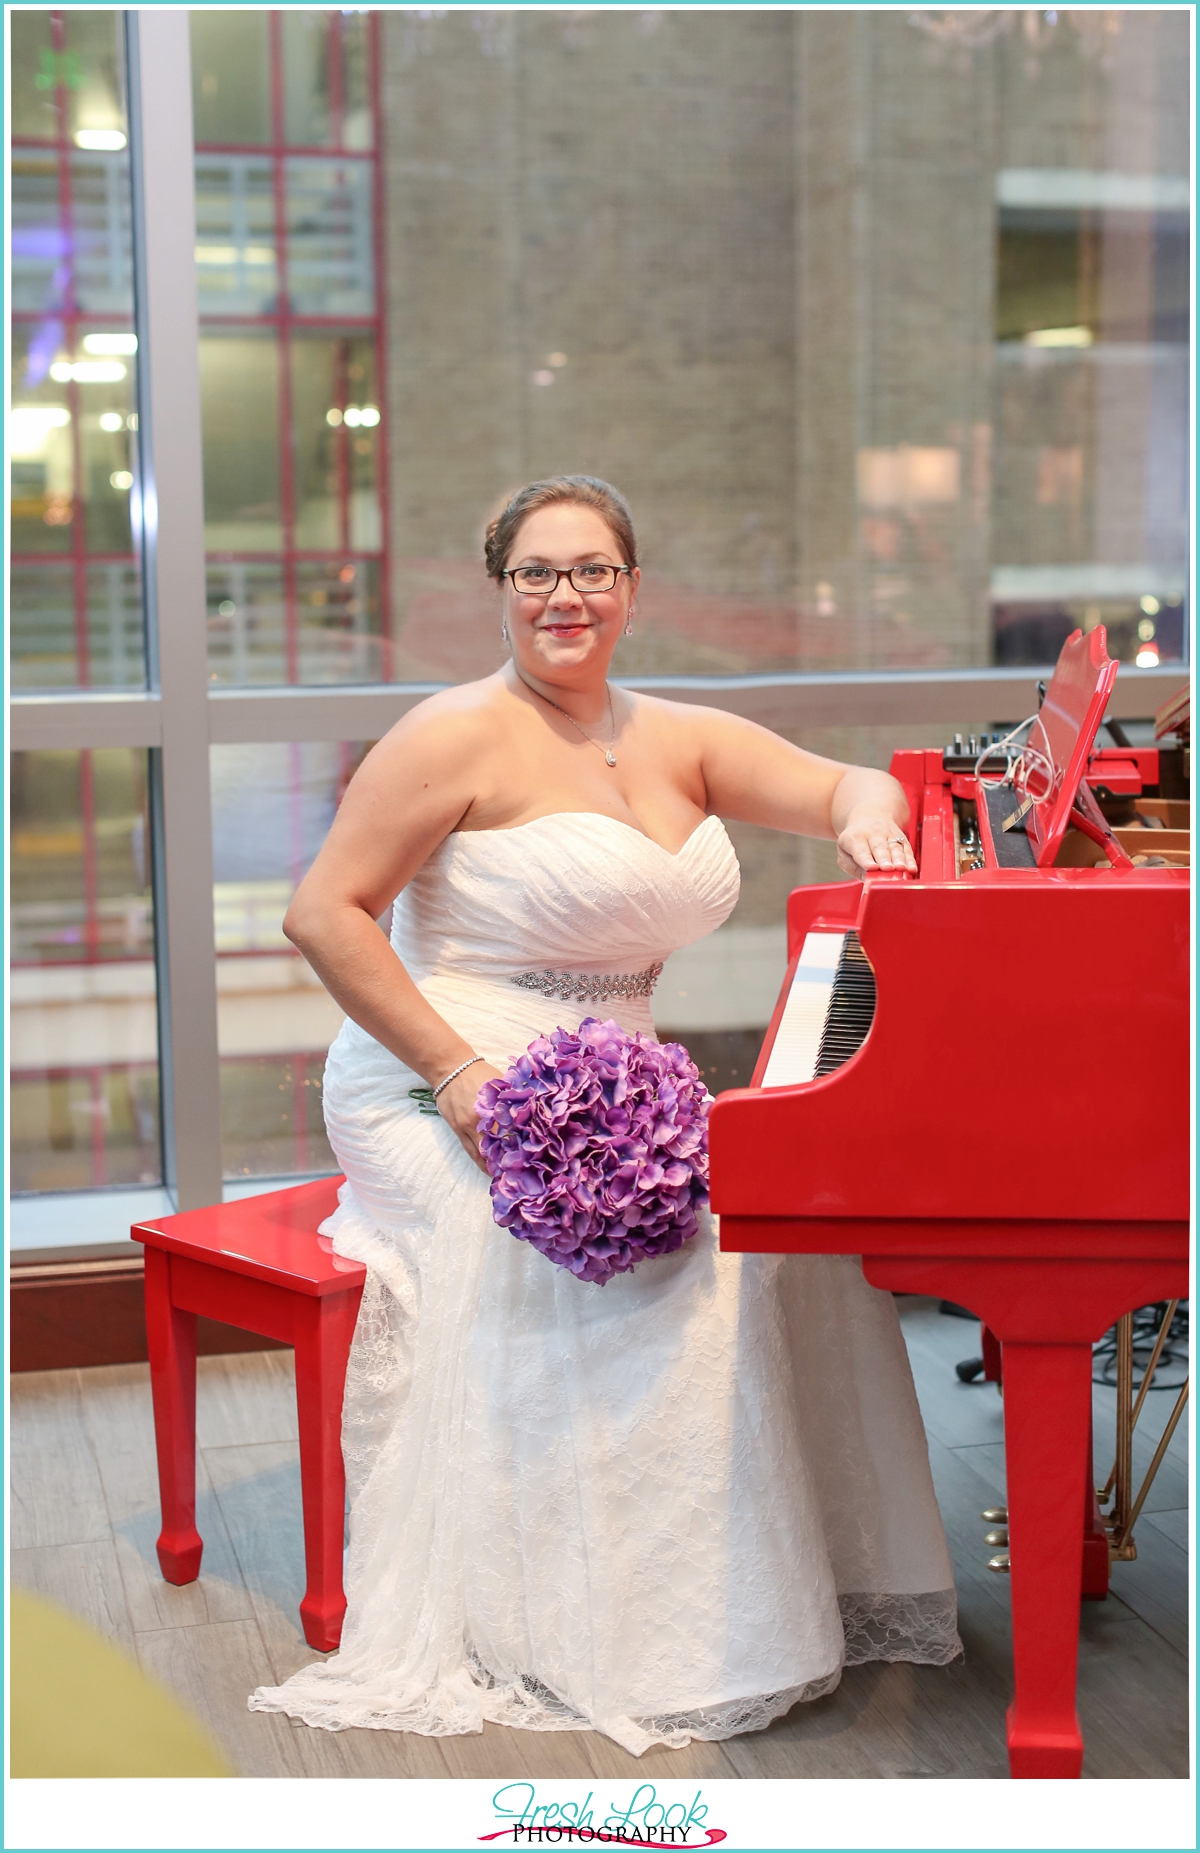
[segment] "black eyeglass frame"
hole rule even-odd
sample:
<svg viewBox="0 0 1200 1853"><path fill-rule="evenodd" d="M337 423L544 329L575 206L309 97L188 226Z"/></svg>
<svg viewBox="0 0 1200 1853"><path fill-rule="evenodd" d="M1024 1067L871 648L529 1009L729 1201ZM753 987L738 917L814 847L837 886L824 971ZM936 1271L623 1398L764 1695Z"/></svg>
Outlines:
<svg viewBox="0 0 1200 1853"><path fill-rule="evenodd" d="M520 596L537 596L549 598L555 593L562 578L567 576L573 588L582 595L598 592L608 592L615 589L618 575L622 573L631 575L634 569L626 564L615 565L596 561L587 565L604 565L615 574L611 585L602 587L578 585L574 578L574 573L585 568L557 569L539 564L531 568L503 569L499 578L513 581L513 590ZM555 573L554 585L546 590L527 591L515 585L514 573L530 570L547 571Z"/></svg>

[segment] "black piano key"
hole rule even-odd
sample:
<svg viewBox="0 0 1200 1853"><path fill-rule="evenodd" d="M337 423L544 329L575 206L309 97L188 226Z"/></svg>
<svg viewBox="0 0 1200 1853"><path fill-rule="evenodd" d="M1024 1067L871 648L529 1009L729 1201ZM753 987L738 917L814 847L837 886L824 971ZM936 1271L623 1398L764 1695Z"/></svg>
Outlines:
<svg viewBox="0 0 1200 1853"><path fill-rule="evenodd" d="M856 934L852 931L846 934L834 979L815 1070L815 1078L831 1073L851 1058L862 1045L871 1026L876 1002L876 987L874 974Z"/></svg>

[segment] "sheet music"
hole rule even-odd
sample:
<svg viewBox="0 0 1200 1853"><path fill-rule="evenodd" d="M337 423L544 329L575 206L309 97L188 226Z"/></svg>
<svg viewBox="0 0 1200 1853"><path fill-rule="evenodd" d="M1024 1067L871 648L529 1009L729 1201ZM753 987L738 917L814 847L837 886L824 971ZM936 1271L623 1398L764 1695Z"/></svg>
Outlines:
<svg viewBox="0 0 1200 1853"><path fill-rule="evenodd" d="M813 1080L839 957L846 935L838 933L811 933L806 936L761 1085L765 1087L791 1085Z"/></svg>

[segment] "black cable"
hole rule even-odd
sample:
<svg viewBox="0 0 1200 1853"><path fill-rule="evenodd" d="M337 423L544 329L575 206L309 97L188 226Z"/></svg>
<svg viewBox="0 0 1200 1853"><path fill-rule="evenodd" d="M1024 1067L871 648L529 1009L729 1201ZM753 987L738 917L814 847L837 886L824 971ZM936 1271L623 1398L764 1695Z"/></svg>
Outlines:
<svg viewBox="0 0 1200 1853"><path fill-rule="evenodd" d="M1190 1331L1189 1302L1183 1299L1179 1304L1149 1387L1151 1391L1178 1390L1189 1373L1190 1363L1189 1335ZM1163 1301L1136 1309L1133 1314L1134 1391L1140 1388L1141 1376L1150 1360L1169 1302ZM1115 1324L1093 1348L1093 1382L1114 1388L1117 1378L1117 1328Z"/></svg>

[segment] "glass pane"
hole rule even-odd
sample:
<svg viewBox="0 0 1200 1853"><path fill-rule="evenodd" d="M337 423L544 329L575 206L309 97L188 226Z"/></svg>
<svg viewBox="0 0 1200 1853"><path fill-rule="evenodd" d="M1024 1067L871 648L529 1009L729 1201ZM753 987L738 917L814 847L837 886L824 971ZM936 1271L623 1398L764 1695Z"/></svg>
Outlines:
<svg viewBox="0 0 1200 1853"><path fill-rule="evenodd" d="M282 933L281 922L292 893L324 839L345 786L367 748L361 744L216 747L211 752L215 867L214 913L218 977L224 1166L228 1177L279 1176L337 1170L323 1131L321 1081L325 1054L342 1020L341 1012Z"/></svg>
<svg viewBox="0 0 1200 1853"><path fill-rule="evenodd" d="M364 160L335 162L306 158L291 158L286 163L288 242L288 285L293 313L303 316L370 316L374 309L374 233L371 198L372 165Z"/></svg>
<svg viewBox="0 0 1200 1853"><path fill-rule="evenodd" d="M218 12L194 11L189 14L195 134L198 144L263 145L271 140L270 95L270 70L268 56L268 14L248 9L227 8Z"/></svg>
<svg viewBox="0 0 1200 1853"><path fill-rule="evenodd" d="M341 144L346 150L366 151L375 147L374 112L372 97L372 71L378 68L379 47L372 44L372 21L364 11L346 13L334 16L340 38L342 99L342 125Z"/></svg>
<svg viewBox="0 0 1200 1853"><path fill-rule="evenodd" d="M372 148L374 139L369 90L370 22L361 11L319 12L296 9L281 13L285 138L292 147L341 147L358 152Z"/></svg>
<svg viewBox="0 0 1200 1853"><path fill-rule="evenodd" d="M375 23L362 14L287 9L266 19L252 57L261 60L265 116L254 138L270 152L197 153L197 272L201 315L211 677L223 683L379 681L394 673L387 615L385 414L379 364L381 306L375 213L378 179L370 86ZM216 108L224 91L223 63L250 56L233 12L193 15L193 40L204 63L197 90ZM197 117L197 142L222 139L211 119ZM351 152L283 155L287 147Z"/></svg>
<svg viewBox="0 0 1200 1853"><path fill-rule="evenodd" d="M372 339L348 335L334 338L298 337L292 342L292 400L295 435L296 507L296 544L301 550L352 550L377 553L383 545L379 488L379 457L383 438Z"/></svg>
<svg viewBox="0 0 1200 1853"><path fill-rule="evenodd" d="M148 870L147 755L130 749L17 753L12 756L11 954L12 1179L14 1192L56 1191L161 1181L158 1118L157 1034L152 901Z"/></svg>
<svg viewBox="0 0 1200 1853"><path fill-rule="evenodd" d="M361 683L387 680L387 641L381 636L382 602L378 561L368 559L300 563L295 576L300 680L307 683L330 682Z"/></svg>
<svg viewBox="0 0 1200 1853"><path fill-rule="evenodd" d="M144 632L139 575L133 562L111 561L86 566L81 597L74 565L53 563L13 565L11 577L12 684L15 690L90 687L130 688L141 685L144 666Z"/></svg>
<svg viewBox="0 0 1200 1853"><path fill-rule="evenodd" d="M51 14L47 11L14 11L11 17L11 130L14 140L32 139L54 141L58 134L58 119L54 96L60 80L60 69L55 50L55 37Z"/></svg>
<svg viewBox="0 0 1200 1853"><path fill-rule="evenodd" d="M22 14L14 36L14 83L24 132L48 145L39 150L17 148L13 161L11 500L13 682L16 687L141 687L146 682L139 579L130 520L137 468L130 192L118 13L100 11ZM52 569L53 557L70 565Z"/></svg>
<svg viewBox="0 0 1200 1853"><path fill-rule="evenodd" d="M289 8L281 17L285 112L285 138L290 145L302 147L324 147L335 141L330 80L330 24L338 19L336 14Z"/></svg>
<svg viewBox="0 0 1200 1853"><path fill-rule="evenodd" d="M65 43L59 58L67 101L67 126L70 137L81 148L123 146L127 134L124 88L124 56L119 31L119 15L109 11L72 10L58 14Z"/></svg>
<svg viewBox="0 0 1200 1853"><path fill-rule="evenodd" d="M275 306L278 287L275 221L276 212L271 163L255 156L203 156L196 159L197 287L201 315L259 316L269 314Z"/></svg>
<svg viewBox="0 0 1200 1853"><path fill-rule="evenodd" d="M279 356L277 343L268 336L207 334L200 341L200 362L204 459L206 543L211 552L279 552L282 544L279 449Z"/></svg>

